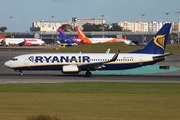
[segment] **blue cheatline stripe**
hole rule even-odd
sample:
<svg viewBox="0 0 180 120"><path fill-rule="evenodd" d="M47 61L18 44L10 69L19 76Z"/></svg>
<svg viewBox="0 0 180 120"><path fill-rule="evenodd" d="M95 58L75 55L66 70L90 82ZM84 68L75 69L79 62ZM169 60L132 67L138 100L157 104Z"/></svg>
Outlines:
<svg viewBox="0 0 180 120"><path fill-rule="evenodd" d="M132 68L136 68L141 66L144 65L150 65L154 64L154 61L150 62L146 62L142 63L142 65L140 63L126 64L128 63L124 64L105 64L106 67L102 67L103 70L120 70L120 69L122 70ZM62 70L62 66L64 65L60 64L61 65L53 64L55 65L48 64L50 65L45 65L29 66L15 67L12 69L21 70ZM83 70L87 70L85 69L80 69Z"/></svg>
<svg viewBox="0 0 180 120"><path fill-rule="evenodd" d="M131 69L127 70L114 70L98 71L94 71L91 73L96 74L104 74L111 75L109 74L114 75L123 75L127 74L132 75L144 74L148 74L159 73L172 72L180 70L180 68L176 67L170 66L170 69L159 69L159 65L153 65L149 66L145 66L138 68Z"/></svg>
<svg viewBox="0 0 180 120"><path fill-rule="evenodd" d="M136 68L147 65L151 65L157 62L153 61L150 61L152 62L148 62L138 63L140 62L136 63L128 64L129 63L123 64L104 64L105 67L100 68L103 70L123 70L127 69ZM60 65L55 64L51 65L53 64L45 65L47 64L41 65L36 64L35 66L29 66L15 67L12 69L21 70L62 70L63 64L58 64ZM86 72L86 69L82 68L81 67L82 72L84 69ZM94 70L93 68L92 70Z"/></svg>

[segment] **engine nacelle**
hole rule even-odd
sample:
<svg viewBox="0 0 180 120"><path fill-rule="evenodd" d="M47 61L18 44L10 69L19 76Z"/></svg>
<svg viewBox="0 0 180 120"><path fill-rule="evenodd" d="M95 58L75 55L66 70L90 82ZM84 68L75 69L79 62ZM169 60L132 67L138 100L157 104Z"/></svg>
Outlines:
<svg viewBox="0 0 180 120"><path fill-rule="evenodd" d="M78 74L80 72L78 67L76 66L78 65L66 65L62 67L62 73L67 74Z"/></svg>
<svg viewBox="0 0 180 120"><path fill-rule="evenodd" d="M33 45L29 42L25 42L27 43L24 45L28 46L32 46Z"/></svg>

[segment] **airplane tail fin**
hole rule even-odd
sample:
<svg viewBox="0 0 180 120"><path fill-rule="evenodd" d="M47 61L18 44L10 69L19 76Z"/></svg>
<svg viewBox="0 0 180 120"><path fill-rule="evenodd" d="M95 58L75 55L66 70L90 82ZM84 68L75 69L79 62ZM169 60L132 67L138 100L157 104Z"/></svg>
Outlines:
<svg viewBox="0 0 180 120"><path fill-rule="evenodd" d="M0 36L0 39L4 39L4 36Z"/></svg>
<svg viewBox="0 0 180 120"><path fill-rule="evenodd" d="M64 34L65 35L66 35L62 28L58 28L58 32L60 32Z"/></svg>
<svg viewBox="0 0 180 120"><path fill-rule="evenodd" d="M59 42L71 44L75 44L73 45L77 44L81 44L75 39L73 39L67 36L64 31L60 28L58 29L59 35Z"/></svg>
<svg viewBox="0 0 180 120"><path fill-rule="evenodd" d="M77 27L78 35L79 40L80 39L83 44L92 44L91 40L88 38L86 36L79 27L78 29Z"/></svg>
<svg viewBox="0 0 180 120"><path fill-rule="evenodd" d="M139 53L154 54L164 54L164 53L168 39L171 26L171 23L165 23L162 28L158 31L154 37L155 38L152 38L148 44L142 49L131 52L132 53Z"/></svg>
<svg viewBox="0 0 180 120"><path fill-rule="evenodd" d="M69 38L61 28L58 29L60 41L61 40L69 39Z"/></svg>

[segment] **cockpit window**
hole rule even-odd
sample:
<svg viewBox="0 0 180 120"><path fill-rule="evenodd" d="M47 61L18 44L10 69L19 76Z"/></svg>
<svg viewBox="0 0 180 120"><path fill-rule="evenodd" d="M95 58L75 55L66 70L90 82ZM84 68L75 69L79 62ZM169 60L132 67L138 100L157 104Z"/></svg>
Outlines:
<svg viewBox="0 0 180 120"><path fill-rule="evenodd" d="M11 60L15 61L19 60L17 58L12 58Z"/></svg>

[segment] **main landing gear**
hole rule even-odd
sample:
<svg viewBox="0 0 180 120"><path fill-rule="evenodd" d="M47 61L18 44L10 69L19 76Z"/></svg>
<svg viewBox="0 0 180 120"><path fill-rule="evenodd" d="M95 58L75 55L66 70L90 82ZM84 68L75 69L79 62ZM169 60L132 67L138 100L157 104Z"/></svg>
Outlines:
<svg viewBox="0 0 180 120"><path fill-rule="evenodd" d="M91 77L92 75L93 74L89 71L85 71L87 72L85 73L87 77Z"/></svg>

